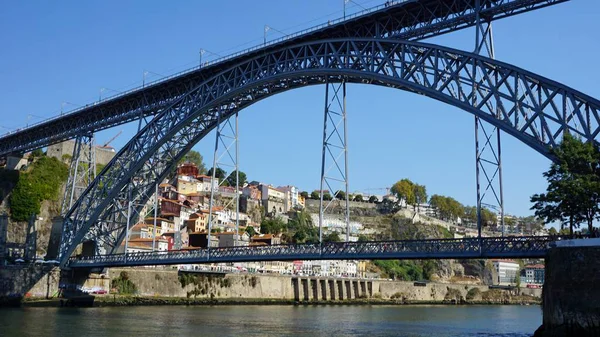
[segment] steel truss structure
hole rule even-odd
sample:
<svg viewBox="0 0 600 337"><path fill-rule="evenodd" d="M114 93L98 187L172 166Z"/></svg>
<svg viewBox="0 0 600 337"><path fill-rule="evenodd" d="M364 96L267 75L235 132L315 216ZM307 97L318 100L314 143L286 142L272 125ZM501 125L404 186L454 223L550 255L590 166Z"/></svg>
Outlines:
<svg viewBox="0 0 600 337"><path fill-rule="evenodd" d="M66 214L73 204L81 195L86 188L94 179L96 175L96 154L94 136L93 134L76 136L76 138L70 164L69 174L66 186L61 209L61 215Z"/></svg>
<svg viewBox="0 0 600 337"><path fill-rule="evenodd" d="M595 142L600 129L600 101L561 84L508 64L470 53L428 44L387 39L337 39L308 43L286 48L239 63L205 81L155 117L119 152L90 185L66 215L59 257L64 265L77 245L92 233L96 236L114 231L125 232L118 225L124 221L108 221L108 215L113 213L112 201L131 190L132 195L145 204L156 185L197 142L218 125L219 118L228 118L247 106L272 95L300 87L344 80L348 82L386 86L418 93L460 108L501 129L551 159L549 149L559 141L565 131ZM489 101L499 102L497 109L490 108ZM484 75L477 80L476 72Z"/></svg>
<svg viewBox="0 0 600 337"><path fill-rule="evenodd" d="M482 122L478 116L475 116L475 138L476 184L476 213L478 236L481 237L483 223L482 222L482 207L486 206L498 212L500 216L500 225L502 229L502 234L504 237L504 206L502 178L501 143L500 128ZM481 11L481 0L476 0L475 6L480 9L476 11L476 26L475 53L495 60L495 53L493 41L492 24L486 17L480 15ZM496 110L499 119L500 110L498 101L490 100L488 103L490 110ZM481 147L479 141L480 129L483 137L483 141ZM483 74L476 72L477 80L482 78ZM485 185L482 192L481 186L482 176Z"/></svg>
<svg viewBox="0 0 600 337"><path fill-rule="evenodd" d="M214 219L213 216L213 210L215 199L215 194L223 183L233 174L235 174L235 194L231 200L222 206L225 210L231 206L231 203L235 203L236 217L236 225L234 237L234 242L237 246L239 238L239 203L240 195L239 172L239 135L238 112L235 113L235 117L227 118L223 118L223 112L228 110L218 109L215 148L213 160L211 183L211 189L209 206L208 229L208 247L211 247L211 239ZM222 166L231 171L215 186L217 169L223 169ZM235 126L230 122L233 118ZM222 153L218 154L221 147Z"/></svg>
<svg viewBox="0 0 600 337"><path fill-rule="evenodd" d="M395 241L330 243L314 244L282 245L247 247L235 247L147 253L132 253L127 255L121 254L71 258L68 262L68 268L98 268L128 266L211 263L257 261L326 260L402 259L462 259L485 258L543 258L550 247L557 237L541 237L496 237L457 239L442 239Z"/></svg>
<svg viewBox="0 0 600 337"><path fill-rule="evenodd" d="M345 78L341 78L339 83L331 83L327 77L325 82L325 99L323 133L320 189L319 218L319 242L322 242L322 230L325 212L337 198L337 187L341 186L341 190L345 192L344 205L344 218L346 225L346 241L349 241L350 228L348 162L347 130L346 91L346 82ZM328 201L324 199L324 188L330 191L332 199Z"/></svg>
<svg viewBox="0 0 600 337"><path fill-rule="evenodd" d="M235 54L206 65L189 70L110 98L86 106L73 112L9 134L0 138L0 156L12 153L22 153L70 139L82 134L92 133L142 118L158 114L206 80L236 64L295 45L319 40L350 37L355 38L390 38L408 40L419 40L474 26L478 23L477 14L490 22L496 20L564 2L569 0L480 0L480 7L476 6L475 0L415 0L413 1L394 1L391 6L381 6L349 18L337 20L330 25L326 24L296 34L292 34L272 43Z"/></svg>

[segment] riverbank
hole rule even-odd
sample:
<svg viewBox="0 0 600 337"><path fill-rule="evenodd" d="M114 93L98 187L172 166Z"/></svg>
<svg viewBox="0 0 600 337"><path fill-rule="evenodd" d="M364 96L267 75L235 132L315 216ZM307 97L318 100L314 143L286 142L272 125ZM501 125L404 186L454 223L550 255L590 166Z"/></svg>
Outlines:
<svg viewBox="0 0 600 337"><path fill-rule="evenodd" d="M252 299L224 298L217 299L203 298L157 297L133 296L109 295L96 296L94 302L94 307L135 306L176 306L180 305L195 306L238 305L540 305L540 300L529 296L516 296L508 300L494 301L490 300L466 301L456 301L452 300L438 301L420 301L397 299L392 300L388 299L368 298L341 300L331 300L297 301L286 299L264 299L260 298ZM21 304L23 307L62 307L60 298L53 299L24 299Z"/></svg>

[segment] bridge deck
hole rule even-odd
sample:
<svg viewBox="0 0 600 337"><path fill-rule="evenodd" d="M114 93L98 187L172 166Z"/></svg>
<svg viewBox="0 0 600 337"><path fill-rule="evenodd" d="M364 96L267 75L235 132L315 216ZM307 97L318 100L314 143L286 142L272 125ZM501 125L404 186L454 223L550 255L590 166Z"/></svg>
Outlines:
<svg viewBox="0 0 600 337"><path fill-rule="evenodd" d="M418 40L473 26L476 21L475 0L403 0L392 2L391 6L382 5L353 15L272 41L267 44L254 47L214 61L207 65L190 69L161 80L91 104L69 113L5 135L0 138L0 157L9 154L29 151L73 138L78 135L95 132L129 122L144 117L153 115L208 78L242 60L247 60L261 54L303 42L344 37L374 37ZM491 21L564 2L569 0L481 0L480 16Z"/></svg>
<svg viewBox="0 0 600 337"><path fill-rule="evenodd" d="M73 268L88 268L184 264L195 264L229 262L267 261L314 260L348 260L383 259L442 259L541 258L545 256L547 250L558 237L539 236L535 237L502 237L455 239L439 239L417 240L370 242L361 242L313 244L261 246L255 247L234 247L190 250L158 252L104 255L85 257L74 257L69 260L68 267Z"/></svg>

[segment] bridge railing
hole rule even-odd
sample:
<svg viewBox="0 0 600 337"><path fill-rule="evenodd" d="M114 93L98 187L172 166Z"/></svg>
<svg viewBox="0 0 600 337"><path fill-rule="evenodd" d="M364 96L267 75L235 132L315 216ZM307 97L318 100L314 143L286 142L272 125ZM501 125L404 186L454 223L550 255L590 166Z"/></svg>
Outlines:
<svg viewBox="0 0 600 337"><path fill-rule="evenodd" d="M306 34L364 15L377 11L390 6L408 2L412 2L416 0L394 0L387 3L364 9L346 16L331 20L326 23L321 24L295 32L291 33L279 38L241 50L213 60L207 61L202 64L186 69L147 83L141 86L137 86L113 95L109 95L99 100L66 112L60 115L51 117L28 125L24 128L20 128L4 133L2 137L8 136L21 131L26 128L30 128L42 124L77 113L92 106L125 96L131 93L148 87L157 84L167 81L185 74L235 58L241 55L262 49L297 37Z"/></svg>

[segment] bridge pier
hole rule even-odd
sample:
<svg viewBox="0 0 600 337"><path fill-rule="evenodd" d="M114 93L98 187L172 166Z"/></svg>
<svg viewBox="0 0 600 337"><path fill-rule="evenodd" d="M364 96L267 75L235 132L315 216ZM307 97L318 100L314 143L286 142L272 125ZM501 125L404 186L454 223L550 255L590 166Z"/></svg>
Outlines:
<svg viewBox="0 0 600 337"><path fill-rule="evenodd" d="M588 239L586 240L569 240L560 242L560 244L571 244L576 246L560 246L549 251L545 260L545 280L543 290L543 324L533 336L538 337L579 336L600 336L600 289L597 285L600 278L600 239Z"/></svg>

